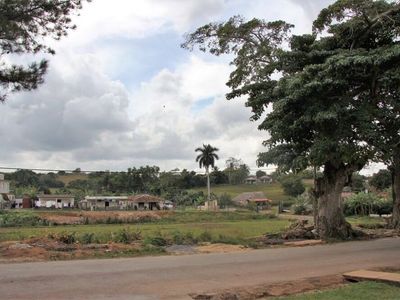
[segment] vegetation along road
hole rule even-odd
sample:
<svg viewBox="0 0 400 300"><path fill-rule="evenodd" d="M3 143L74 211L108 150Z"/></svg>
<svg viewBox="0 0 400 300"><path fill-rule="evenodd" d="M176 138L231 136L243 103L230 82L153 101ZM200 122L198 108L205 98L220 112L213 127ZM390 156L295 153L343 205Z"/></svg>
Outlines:
<svg viewBox="0 0 400 300"><path fill-rule="evenodd" d="M303 278L336 274L361 268L387 267L399 262L400 246L400 238L363 241L300 248L282 248L261 250L239 253L174 256L96 260L45 262L33 263L5 264L0 268L0 294L3 299L159 299L190 299L188 294L277 282L295 280Z"/></svg>

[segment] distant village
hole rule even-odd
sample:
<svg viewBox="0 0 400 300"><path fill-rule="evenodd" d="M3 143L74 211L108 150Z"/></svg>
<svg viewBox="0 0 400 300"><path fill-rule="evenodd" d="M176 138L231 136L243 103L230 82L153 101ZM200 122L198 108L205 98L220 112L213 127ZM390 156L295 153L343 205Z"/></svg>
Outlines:
<svg viewBox="0 0 400 300"><path fill-rule="evenodd" d="M90 196L86 196L82 199L76 199L72 194L47 194L41 193L34 196L30 195L21 195L17 196L10 192L10 181L5 179L4 174L0 174L0 209L67 209L98 210L136 210L140 211L147 210L169 210L174 209L176 204L159 196L152 195L145 193L132 195L118 196L102 195ZM235 205L244 206L251 204L257 205L261 209L270 207L272 200L266 198L262 192L255 192L253 193L243 193L233 199ZM264 175L259 177L253 176L249 176L242 181L246 184L251 185L262 183L272 183L272 179L269 175ZM218 204L211 202L197 208L205 210L212 209L218 209Z"/></svg>
<svg viewBox="0 0 400 300"><path fill-rule="evenodd" d="M0 174L0 208L19 209L39 208L52 209L71 209L76 208L88 210L105 210L109 209L120 210L151 210L172 209L173 205L172 202L159 197L147 194L141 194L130 196L87 196L78 203L72 195L46 194L37 195L35 199L27 195L21 198L17 198L12 194L10 192L10 182L4 179L4 174Z"/></svg>

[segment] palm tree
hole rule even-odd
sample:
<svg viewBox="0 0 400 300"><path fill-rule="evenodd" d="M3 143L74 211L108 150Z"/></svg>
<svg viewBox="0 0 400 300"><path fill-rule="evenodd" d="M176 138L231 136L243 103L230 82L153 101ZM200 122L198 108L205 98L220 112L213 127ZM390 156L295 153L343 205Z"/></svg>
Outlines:
<svg viewBox="0 0 400 300"><path fill-rule="evenodd" d="M199 162L200 169L201 168L205 167L207 178L208 200L210 200L210 186L209 169L210 167L214 167L215 161L219 159L218 155L215 152L219 151L219 149L214 147L209 144L207 145L203 144L203 146L204 147L195 149L195 152L200 152L200 153L196 158L196 162Z"/></svg>

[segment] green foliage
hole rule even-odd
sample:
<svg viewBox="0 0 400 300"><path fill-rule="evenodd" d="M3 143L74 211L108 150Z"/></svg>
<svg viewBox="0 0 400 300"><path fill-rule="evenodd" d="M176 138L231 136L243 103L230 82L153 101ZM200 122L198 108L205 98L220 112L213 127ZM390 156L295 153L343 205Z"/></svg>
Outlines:
<svg viewBox="0 0 400 300"><path fill-rule="evenodd" d="M225 22L206 24L187 36L183 47L190 49L196 46L215 55L230 54L233 58L232 63L235 67L227 84L231 89L228 99L244 96L248 99L245 105L252 108L253 120L264 118L259 126L260 130L268 131L270 138L263 143L268 149L258 157L258 166L277 165L280 172L292 171L297 172L310 167L323 168L323 176L317 180L316 194L323 198L320 203L333 196L337 197L346 179L354 172L361 170L369 160L375 159L385 162L400 171L400 124L399 120L400 78L399 67L400 55L399 34L400 21L398 17L400 6L397 1L349 0L339 0L321 11L315 22L312 33L297 36L290 34L291 25L281 21L271 22L255 19L247 21L240 17L234 17ZM342 235L334 229L339 227L334 215L325 215L327 222L321 223L321 233ZM276 80L276 73L283 75Z"/></svg>
<svg viewBox="0 0 400 300"><path fill-rule="evenodd" d="M242 162L242 160L231 157L226 161L226 167L224 171L224 172L228 178L229 184L237 185L243 183L245 179L249 176L250 172L250 170L248 166Z"/></svg>
<svg viewBox="0 0 400 300"><path fill-rule="evenodd" d="M77 242L77 237L76 232L72 232L64 231L54 234L50 234L49 233L48 238L67 244L72 244L76 242Z"/></svg>
<svg viewBox="0 0 400 300"><path fill-rule="evenodd" d="M218 203L221 209L222 208L226 208L232 206L233 206L234 202L233 204L232 198L229 194L225 193L221 195L220 195L218 199Z"/></svg>
<svg viewBox="0 0 400 300"><path fill-rule="evenodd" d="M49 223L47 221L41 218L36 214L32 212L4 212L0 214L0 227L10 227L33 226L41 226L46 225Z"/></svg>
<svg viewBox="0 0 400 300"><path fill-rule="evenodd" d="M0 9L1 13L0 22L1 29L0 46L0 54L3 62L0 71L1 75L0 84L1 89L0 102L5 100L8 92L34 89L45 80L43 78L49 63L45 60L38 62L32 63L28 66L9 64L7 63L9 55L31 54L35 54L39 52L54 54L54 50L43 43L49 38L58 40L67 35L67 32L75 27L71 22L71 15L82 7L83 0L68 0L64 1L56 0L9 0L5 1L0 1Z"/></svg>
<svg viewBox="0 0 400 300"><path fill-rule="evenodd" d="M95 242L96 242L95 235L94 233L86 232L88 233L83 233L78 239L80 243L85 244L91 244Z"/></svg>
<svg viewBox="0 0 400 300"><path fill-rule="evenodd" d="M133 231L128 228L124 228L120 230L113 234L113 241L118 243L122 243L129 244L135 241L141 240L142 239L142 235L140 230L136 229L137 230Z"/></svg>
<svg viewBox="0 0 400 300"><path fill-rule="evenodd" d="M367 216L370 214L377 214L381 215L390 213L392 209L392 202L385 199L381 198L376 195L372 193L359 193L347 198L344 202L344 210L346 215L350 215Z"/></svg>
<svg viewBox="0 0 400 300"><path fill-rule="evenodd" d="M358 173L353 173L351 177L351 185L352 191L360 192L365 190L365 180L366 180L364 176L363 176Z"/></svg>
<svg viewBox="0 0 400 300"><path fill-rule="evenodd" d="M219 159L218 155L216 153L219 149L212 146L210 144L206 145L204 144L202 148L200 147L195 149L196 152L200 152L200 153L196 158L196 162L198 162L200 167L201 168L205 167L207 169L210 167L214 167L215 161Z"/></svg>
<svg viewBox="0 0 400 300"><path fill-rule="evenodd" d="M361 283L356 283L342 286L337 288L327 290L311 292L309 293L277 298L280 300L341 300L345 299L350 300L374 300L378 299L387 300L393 300L397 299L400 292L400 288L393 285L383 283L373 282L359 282Z"/></svg>
<svg viewBox="0 0 400 300"><path fill-rule="evenodd" d="M266 172L265 172L261 170L257 170L256 173L256 177L259 178L267 175Z"/></svg>
<svg viewBox="0 0 400 300"><path fill-rule="evenodd" d="M280 177L279 181L281 184L285 193L287 195L295 197L305 192L305 187L302 181L301 177L298 176L294 174L289 174L291 175L285 175Z"/></svg>
<svg viewBox="0 0 400 300"><path fill-rule="evenodd" d="M307 196L300 195L295 198L294 203L292 206L292 211L293 209L294 214L299 215L309 215L313 213L313 209L311 201L311 199Z"/></svg>
<svg viewBox="0 0 400 300"><path fill-rule="evenodd" d="M373 174L373 175L369 183L370 183L370 185L374 187L378 190L382 191L390 187L392 183L391 172L387 170L379 170L378 173Z"/></svg>
<svg viewBox="0 0 400 300"><path fill-rule="evenodd" d="M160 232L157 232L155 235L147 237L146 238L144 242L146 244L155 246L160 247L168 246L169 242L165 236Z"/></svg>
<svg viewBox="0 0 400 300"><path fill-rule="evenodd" d="M208 231L204 231L198 236L198 240L201 242L211 242L213 239L212 234Z"/></svg>

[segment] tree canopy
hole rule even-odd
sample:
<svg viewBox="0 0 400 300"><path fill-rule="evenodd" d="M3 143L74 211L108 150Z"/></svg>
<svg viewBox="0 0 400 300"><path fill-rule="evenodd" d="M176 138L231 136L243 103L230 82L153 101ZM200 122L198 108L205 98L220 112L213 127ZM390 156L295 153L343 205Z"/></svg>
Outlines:
<svg viewBox="0 0 400 300"><path fill-rule="evenodd" d="M47 38L58 40L67 35L68 31L75 28L71 21L71 15L78 10L82 8L82 3L89 0L0 0L0 89L0 101L4 101L8 93L23 90L31 90L37 88L39 84L43 83L45 74L48 67L48 61L44 59L38 62L33 62L27 66L10 63L8 63L9 60L13 61L14 55L44 53L53 54L56 52L52 48L45 43Z"/></svg>
<svg viewBox="0 0 400 300"><path fill-rule="evenodd" d="M339 0L322 10L313 25L313 33L293 36L289 31L293 26L283 21L268 22L256 19L248 21L236 16L225 22L208 24L187 35L183 47L191 49L198 44L200 50L218 55L231 53L235 56L232 62L235 68L226 84L232 89L227 95L228 100L241 96L247 96L246 106L252 109L253 115L252 119L261 121L258 129L268 131L270 137L264 143L268 150L258 156L259 166L271 164L277 165L281 172L290 171L297 172L310 167L323 168L323 176L317 180L315 195L319 200L318 230L322 237L349 237L352 233L341 212L340 193L354 172L358 171L371 159L379 160L378 153L385 149L392 158L394 153L389 148L397 144L390 139L390 135L399 136L398 85L400 57L399 33L400 5L396 2L365 0ZM377 136L390 141L382 145ZM384 133L377 134L379 127ZM394 125L384 126L391 121Z"/></svg>

